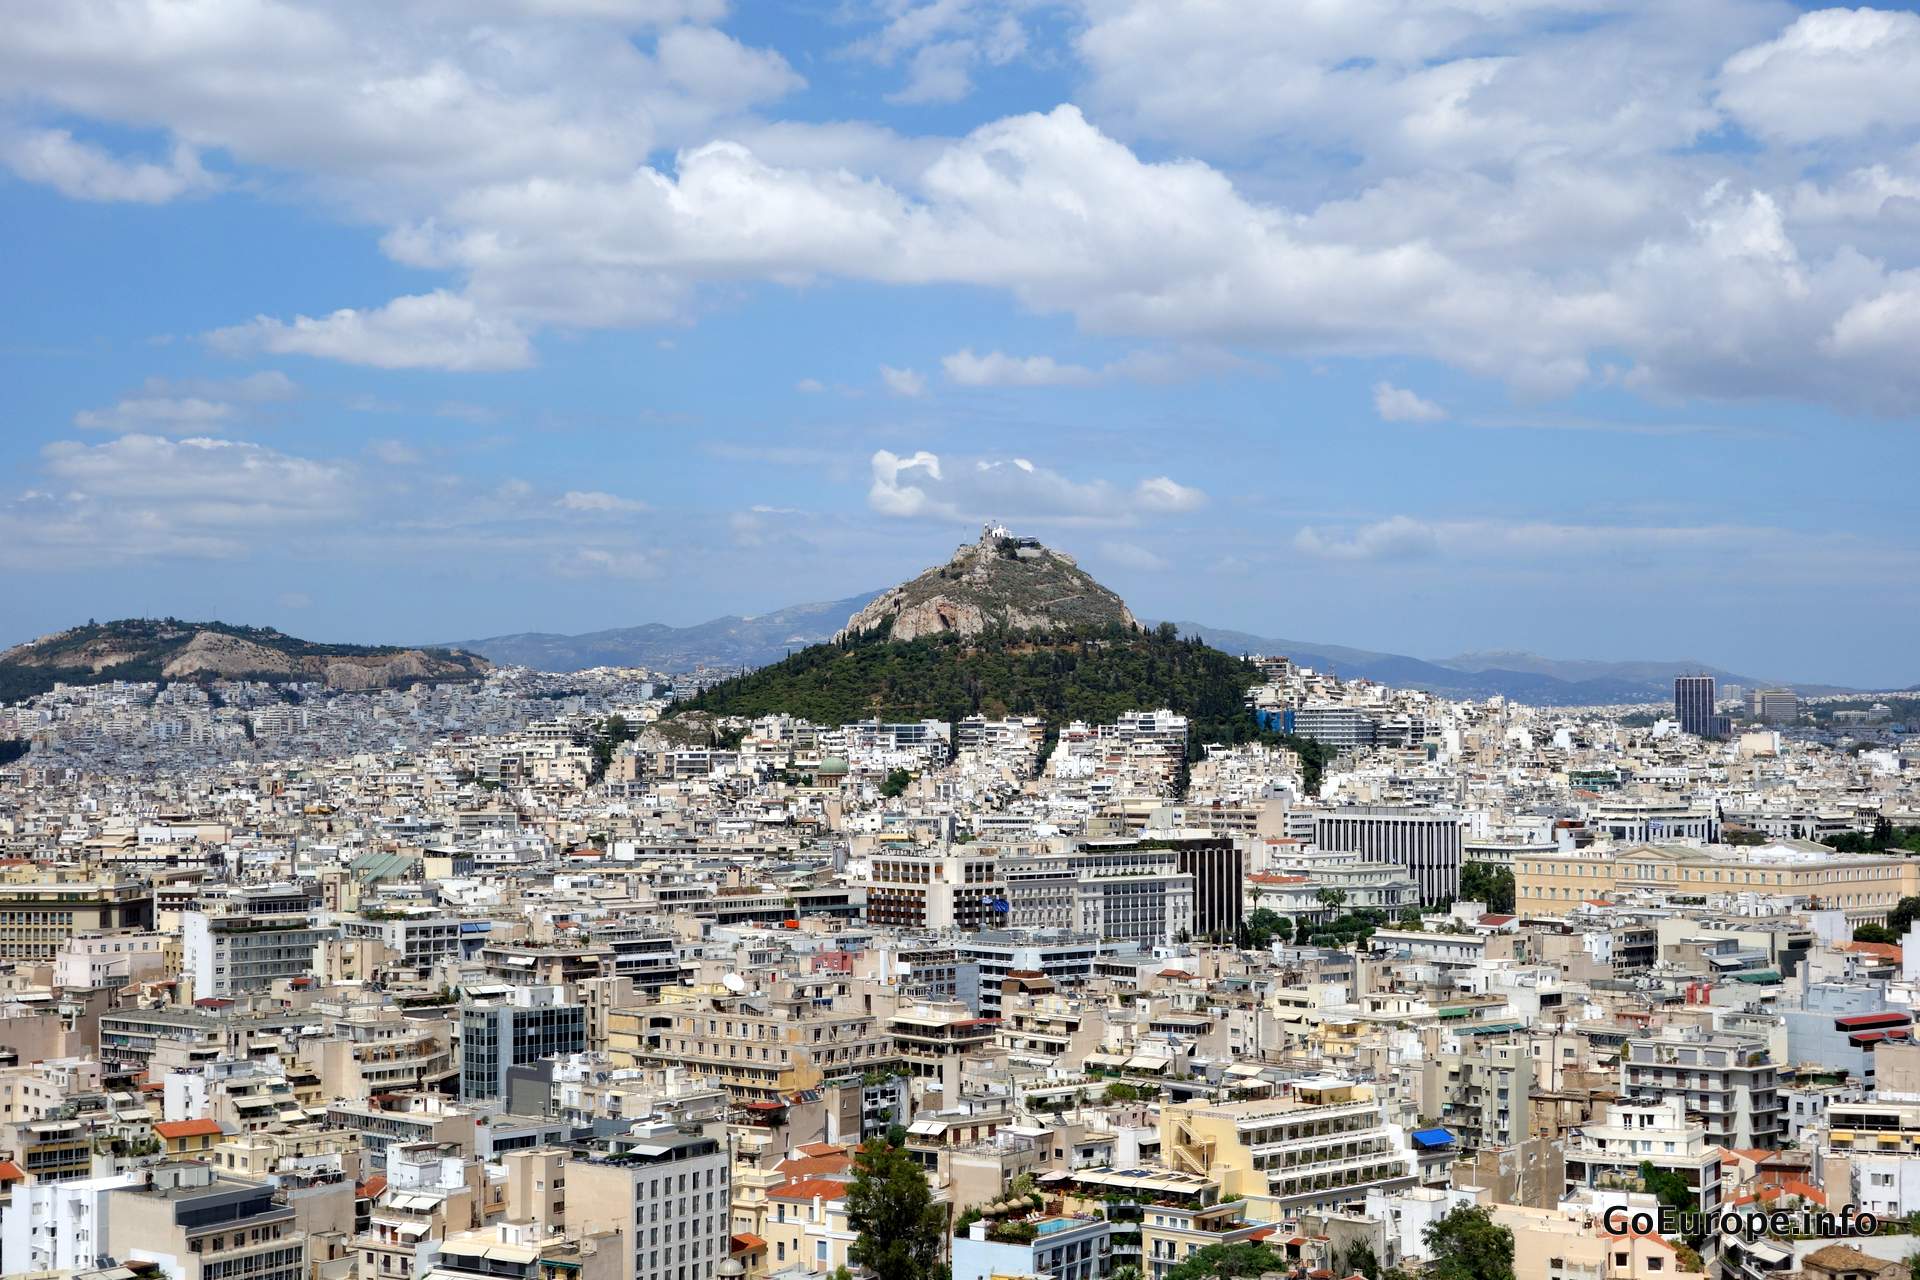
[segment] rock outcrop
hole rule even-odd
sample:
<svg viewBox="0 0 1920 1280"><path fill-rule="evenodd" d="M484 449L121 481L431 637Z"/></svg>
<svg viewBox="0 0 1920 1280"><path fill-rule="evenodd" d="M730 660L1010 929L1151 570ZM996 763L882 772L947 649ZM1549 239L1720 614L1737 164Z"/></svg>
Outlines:
<svg viewBox="0 0 1920 1280"><path fill-rule="evenodd" d="M961 546L949 561L885 592L851 616L836 640L884 629L891 640L906 641L937 634L976 635L995 628L1022 631L1085 630L1117 625L1136 629L1139 624L1122 599L1081 570L1070 556L998 528L988 527L977 542Z"/></svg>

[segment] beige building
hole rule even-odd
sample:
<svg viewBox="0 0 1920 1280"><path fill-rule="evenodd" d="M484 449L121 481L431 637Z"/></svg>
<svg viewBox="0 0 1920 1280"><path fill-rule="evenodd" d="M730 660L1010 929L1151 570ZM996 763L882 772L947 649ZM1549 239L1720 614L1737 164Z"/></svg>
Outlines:
<svg viewBox="0 0 1920 1280"><path fill-rule="evenodd" d="M249 1280L307 1280L306 1237L296 1229L294 1210L276 1202L272 1183L235 1179L217 1173L210 1165L194 1162L156 1166L150 1186L111 1191L103 1252L125 1263L155 1262L174 1280L217 1280L239 1276Z"/></svg>
<svg viewBox="0 0 1920 1280"><path fill-rule="evenodd" d="M1328 1078L1296 1083L1288 1097L1235 1103L1201 1103L1167 1106L1160 1115L1162 1156L1170 1169L1218 1181L1224 1195L1270 1198L1280 1209L1323 1207L1362 1198L1371 1186L1391 1191L1416 1185L1419 1164L1401 1127L1388 1122L1370 1084Z"/></svg>
<svg viewBox="0 0 1920 1280"><path fill-rule="evenodd" d="M53 961L75 935L150 928L153 921L153 897L150 888L136 880L115 875L91 875L30 864L0 872L0 960Z"/></svg>
<svg viewBox="0 0 1920 1280"><path fill-rule="evenodd" d="M667 989L656 1003L609 1011L607 1055L613 1068L681 1066L694 1077L724 1086L735 1102L774 1102L832 1079L892 1068L899 1063L892 1036L882 1022L893 1006L891 997L842 996L825 1009L783 983L767 994L736 994L723 988Z"/></svg>
<svg viewBox="0 0 1920 1280"><path fill-rule="evenodd" d="M1703 1273L1686 1269L1674 1244L1656 1234L1612 1234L1584 1213L1552 1208L1529 1208L1505 1204L1490 1205L1494 1222L1512 1231L1514 1238L1513 1273L1517 1276L1542 1277L1546 1280L1689 1280Z"/></svg>
<svg viewBox="0 0 1920 1280"><path fill-rule="evenodd" d="M1844 910L1853 924L1880 923L1902 897L1920 894L1920 861L1873 855L1840 855L1801 846L1705 849L1687 846L1643 845L1625 848L1552 854L1527 854L1514 860L1517 914L1562 914L1582 902L1620 890L1641 888L1688 895L1751 893L1815 899L1824 907Z"/></svg>

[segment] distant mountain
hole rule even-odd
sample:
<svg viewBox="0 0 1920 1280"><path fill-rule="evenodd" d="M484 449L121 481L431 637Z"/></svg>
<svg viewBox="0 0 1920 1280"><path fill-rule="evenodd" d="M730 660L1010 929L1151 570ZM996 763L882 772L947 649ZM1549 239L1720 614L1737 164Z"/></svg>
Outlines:
<svg viewBox="0 0 1920 1280"><path fill-rule="evenodd" d="M688 671L698 667L760 667L779 660L790 652L829 639L874 598L874 592L835 601L795 605L757 616L728 615L684 628L655 623L575 635L531 632L460 642L458 647L484 656L500 665L519 665L552 672L572 672L600 666L640 666L666 671Z"/></svg>
<svg viewBox="0 0 1920 1280"><path fill-rule="evenodd" d="M947 562L879 595L852 617L836 639L878 632L899 642L942 633L970 637L992 629L1031 632L1137 627L1137 621L1119 596L1094 580L1069 555L989 527L975 543L962 545Z"/></svg>
<svg viewBox="0 0 1920 1280"><path fill-rule="evenodd" d="M0 654L0 700L15 700L47 691L57 683L83 685L127 681L181 681L239 679L283 683L320 681L334 688L359 690L403 686L426 681L466 681L484 675L491 667L483 657L451 649L325 644L302 640L271 629L166 618L91 623L19 645Z"/></svg>
<svg viewBox="0 0 1920 1280"><path fill-rule="evenodd" d="M684 672L697 666L758 668L840 633L885 625L895 638L974 629L983 621L1003 625L1010 617L1044 618L1064 626L1129 624L1133 617L1124 602L1080 571L1070 558L1051 551L1044 565L1003 558L997 551L981 562L978 544L968 544L954 559L890 590L829 602L798 605L753 617L727 616L689 627L649 624L576 635L526 633L460 642L457 647L499 662L564 673L601 665L642 666ZM1631 661L1559 660L1517 651L1488 651L1432 660L1319 642L1270 637L1198 622L1179 621L1178 630L1234 655L1255 652L1286 655L1313 668L1456 698L1501 696L1538 705L1586 705L1667 701L1675 674L1702 672L1750 688L1786 683L1804 695L1854 692L1843 687L1761 679L1690 661Z"/></svg>
<svg viewBox="0 0 1920 1280"><path fill-rule="evenodd" d="M1760 679L1689 661L1636 661L1560 660L1518 651L1488 651L1431 661L1400 655L1258 635L1191 622L1177 622L1179 630L1234 653L1284 654L1301 664L1349 678L1364 678L1404 688L1423 689L1447 697L1480 698L1497 695L1538 705L1585 705L1666 701L1671 698L1676 674L1711 674L1721 683L1754 688L1788 684L1804 695L1850 692L1841 687Z"/></svg>

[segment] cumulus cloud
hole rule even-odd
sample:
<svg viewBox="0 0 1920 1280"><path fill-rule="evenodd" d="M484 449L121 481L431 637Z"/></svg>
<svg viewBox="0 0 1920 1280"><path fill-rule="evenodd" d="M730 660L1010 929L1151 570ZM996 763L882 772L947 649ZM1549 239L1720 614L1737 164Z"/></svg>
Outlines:
<svg viewBox="0 0 1920 1280"><path fill-rule="evenodd" d="M1920 95L1915 92L1916 67L1920 67L1920 14L1858 7L1826 9L1803 14L1775 38L1743 50L1727 60L1720 77L1719 103L1753 131L1795 143L1844 137L1879 128L1903 128L1920 124Z"/></svg>
<svg viewBox="0 0 1920 1280"><path fill-rule="evenodd" d="M705 288L842 278L890 285L987 287L1098 335L1305 356L1396 353L1436 359L1536 394L1563 394L1595 379L1595 355L1629 366L1623 385L1675 395L1798 397L1894 411L1920 393L1920 366L1862 337L1873 302L1897 311L1902 272L1920 267L1913 235L1853 228L1897 208L1914 160L1863 152L1865 138L1907 143L1920 118L1904 80L1918 18L1859 9L1793 16L1742 0L1522 0L1499 4L1417 5L1395 0L1294 7L1102 0L1072 36L1089 104L993 120L958 138L902 138L869 121L818 126L759 118L801 81L783 59L712 28L700 5L510 0L427 8L400 33L372 3L239 5L220 24L197 21L194 6L76 0L11 14L0 83L24 121L107 121L279 174L385 231L380 244L398 263L444 276L441 288L364 307L265 318L219 331L223 346L400 367L475 370L525 366L539 333L683 322ZM855 52L907 72L907 92L938 99L963 89L955 75L1025 54L1021 5L948 3L889 5ZM1039 356L977 357L957 375L1031 384L1088 376ZM1762 140L1762 155L1696 145L1732 121Z"/></svg>
<svg viewBox="0 0 1920 1280"><path fill-rule="evenodd" d="M1175 513L1193 511L1205 505L1207 496L1199 489L1183 485L1166 476L1157 476L1142 481L1135 487L1134 498L1143 507L1154 512Z"/></svg>
<svg viewBox="0 0 1920 1280"><path fill-rule="evenodd" d="M921 396L925 390L925 378L915 370L881 365L880 376L885 387L893 394L904 397L913 398Z"/></svg>
<svg viewBox="0 0 1920 1280"><path fill-rule="evenodd" d="M881 449L871 457L872 479L868 495L870 509L885 516L961 521L992 519L1089 524L1134 522L1143 515L1163 515L1193 510L1206 502L1204 493L1163 476L1142 480L1128 491L1103 480L1079 481L1023 458L947 459L924 449L906 457Z"/></svg>
<svg viewBox="0 0 1920 1280"><path fill-rule="evenodd" d="M1413 391L1395 386L1388 382L1382 381L1375 384L1373 391L1373 401L1376 412L1381 420L1391 422L1427 422L1444 420L1448 415L1439 405L1418 395Z"/></svg>
<svg viewBox="0 0 1920 1280"><path fill-rule="evenodd" d="M166 163L122 159L59 128L0 135L0 162L23 179L53 187L68 198L94 202L166 203L181 196L211 190L217 181L201 167L198 155L190 146L177 145Z"/></svg>
<svg viewBox="0 0 1920 1280"><path fill-rule="evenodd" d="M649 509L645 502L598 491L582 491L575 490L564 493L555 505L569 512L597 514L616 514L641 512Z"/></svg>
<svg viewBox="0 0 1920 1280"><path fill-rule="evenodd" d="M213 331L208 338L216 347L237 355L257 351L314 356L390 369L433 368L457 371L512 369L531 364L531 348L526 336L512 323L483 313L473 301L440 290L429 294L400 297L371 310L340 309L318 319L300 315L290 322L262 316L247 324Z"/></svg>

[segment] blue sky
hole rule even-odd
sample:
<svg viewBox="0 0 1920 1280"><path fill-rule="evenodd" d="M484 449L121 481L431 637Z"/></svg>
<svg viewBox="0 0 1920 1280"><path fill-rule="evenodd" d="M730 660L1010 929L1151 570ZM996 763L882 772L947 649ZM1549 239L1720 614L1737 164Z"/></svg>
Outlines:
<svg viewBox="0 0 1920 1280"><path fill-rule="evenodd" d="M716 0L420 0L416 4L78 1L17 12L0 59L0 386L0 643L96 618L160 613L264 623L324 640L417 641L705 618L851 594L909 576L995 517L1071 551L1144 614L1430 656L1506 647L1566 656L1695 658L1761 676L1888 687L1919 682L1920 530L1911 517L1920 380L1920 18L1906 8L1830 10L1752 0L1367 0L1262 7L1226 0L884 0L726 6Z"/></svg>

